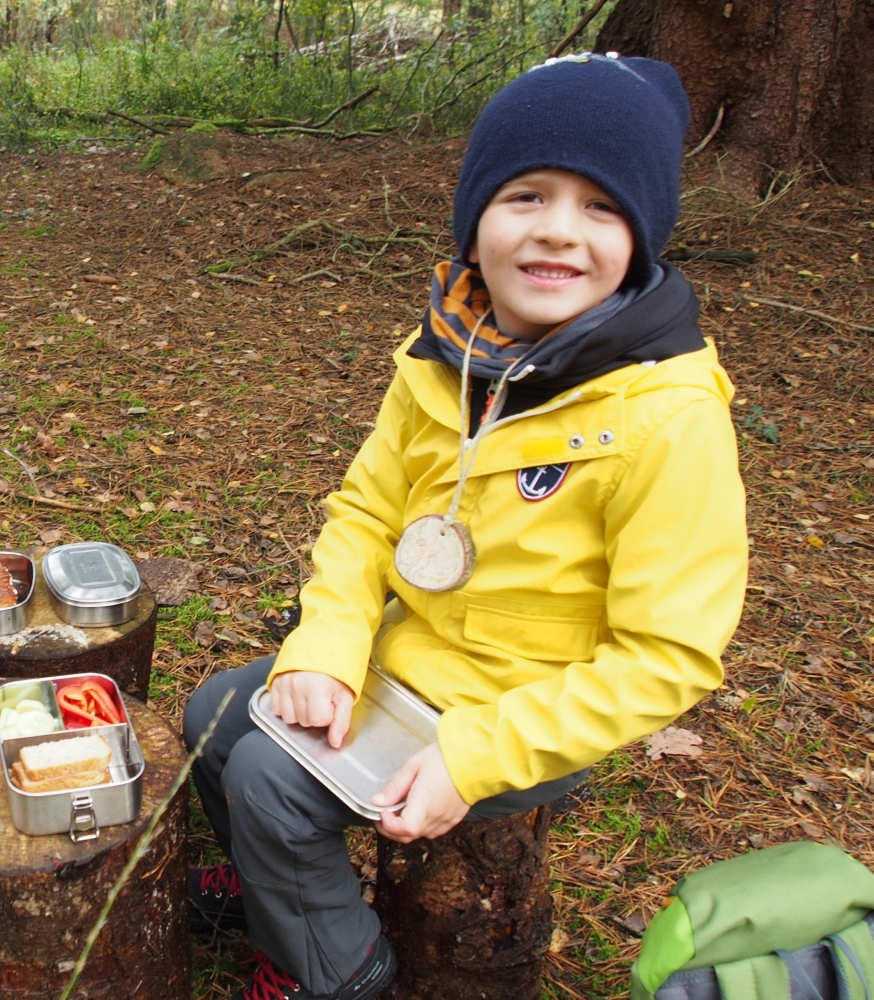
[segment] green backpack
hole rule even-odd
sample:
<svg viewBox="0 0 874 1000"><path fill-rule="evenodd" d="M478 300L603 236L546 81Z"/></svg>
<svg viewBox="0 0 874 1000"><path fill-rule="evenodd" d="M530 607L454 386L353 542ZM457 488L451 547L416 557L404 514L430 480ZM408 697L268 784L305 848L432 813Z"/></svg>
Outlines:
<svg viewBox="0 0 874 1000"><path fill-rule="evenodd" d="M682 879L672 890L669 902L650 922L644 934L640 959L633 965L631 1000L872 1000L874 990L874 874L839 848L801 841L752 852L702 868Z"/></svg>

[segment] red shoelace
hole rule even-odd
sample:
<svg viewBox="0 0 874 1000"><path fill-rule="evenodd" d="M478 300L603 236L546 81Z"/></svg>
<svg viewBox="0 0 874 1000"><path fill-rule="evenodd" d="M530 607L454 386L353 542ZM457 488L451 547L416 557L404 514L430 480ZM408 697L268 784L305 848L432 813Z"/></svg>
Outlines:
<svg viewBox="0 0 874 1000"><path fill-rule="evenodd" d="M297 993L300 989L299 985L288 973L274 965L270 959L262 952L256 951L255 956L258 965L251 979L245 988L243 994L246 1000L286 1000L288 993Z"/></svg>
<svg viewBox="0 0 874 1000"><path fill-rule="evenodd" d="M211 868L206 868L201 872L200 887L201 893L213 892L215 896L219 897L226 892L229 897L242 895L237 875L231 863L223 863Z"/></svg>

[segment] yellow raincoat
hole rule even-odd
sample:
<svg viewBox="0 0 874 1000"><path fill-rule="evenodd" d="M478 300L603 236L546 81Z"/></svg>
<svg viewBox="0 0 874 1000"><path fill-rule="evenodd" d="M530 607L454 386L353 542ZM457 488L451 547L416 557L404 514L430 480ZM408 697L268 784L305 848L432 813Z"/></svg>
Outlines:
<svg viewBox="0 0 874 1000"><path fill-rule="evenodd" d="M460 591L430 594L408 585L393 568L393 549L404 526L425 514L446 513L458 480L460 373L446 366L406 355L418 331L394 354L398 370L370 436L353 462L341 489L326 500L328 520L313 551L316 574L301 592L302 624L284 641L271 676L293 669L324 671L360 693L369 658L444 712L437 727L439 744L452 780L467 803L569 774L668 724L722 682L721 654L738 623L745 591L747 556L745 504L728 404L734 392L712 346L650 366L629 365L567 391L537 409L501 420L481 442L457 515L470 529L477 555L474 575ZM519 468L572 463L558 490L543 500L525 499L516 478ZM386 588L399 595L382 629Z"/></svg>

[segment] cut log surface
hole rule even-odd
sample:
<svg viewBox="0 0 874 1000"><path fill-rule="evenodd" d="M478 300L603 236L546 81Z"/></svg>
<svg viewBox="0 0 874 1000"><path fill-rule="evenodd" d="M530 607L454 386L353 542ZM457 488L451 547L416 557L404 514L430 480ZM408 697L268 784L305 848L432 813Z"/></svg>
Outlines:
<svg viewBox="0 0 874 1000"><path fill-rule="evenodd" d="M107 896L159 803L165 798L185 759L178 736L166 722L134 699L124 699L145 759L141 813L131 823L101 828L99 839L73 843L68 835L28 836L13 828L6 785L0 787L0 994L4 1000L50 1000L60 995ZM187 906L187 860L186 845L187 791L184 786L167 809L151 846L119 896L96 943L72 996L77 1000L190 1000L190 951Z"/></svg>
<svg viewBox="0 0 874 1000"><path fill-rule="evenodd" d="M441 838L404 845L380 837L376 906L398 954L400 973L390 997L399 1000L540 1000L543 965L551 934L552 910L546 858L551 809L547 806L493 822L464 822Z"/></svg>
<svg viewBox="0 0 874 1000"><path fill-rule="evenodd" d="M52 606L42 573L38 572L33 598L33 613L28 625L23 631L0 637L0 675L8 679L46 677L77 673L101 673L113 678L122 690L144 700L147 696L157 618L157 606L150 591L143 586L135 617L116 626L83 628L63 623Z"/></svg>

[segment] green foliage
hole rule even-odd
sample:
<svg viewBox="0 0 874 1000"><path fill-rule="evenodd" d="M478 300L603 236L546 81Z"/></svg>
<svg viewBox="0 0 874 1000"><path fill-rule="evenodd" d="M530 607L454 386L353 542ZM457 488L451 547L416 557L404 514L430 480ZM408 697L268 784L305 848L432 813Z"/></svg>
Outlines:
<svg viewBox="0 0 874 1000"><path fill-rule="evenodd" d="M317 122L351 98L374 86L378 91L330 125L339 130L402 128L456 132L468 128L485 101L506 81L542 59L575 22L579 11L560 0L519 0L506 4L478 5L487 17L444 20L436 0L414 0L400 8L380 0L290 0L280 25L273 5L259 0L232 0L224 6L208 0L181 0L159 16L162 5L108 11L104 0L75 0L73 7L49 11L49 0L34 0L21 15L17 43L0 51L0 139L8 145L57 143L81 133L83 120L107 133L130 127L105 115L106 108L131 115L182 116L217 123L260 117ZM575 48L589 48L612 5L608 3ZM52 17L52 45L44 44Z"/></svg>
<svg viewBox="0 0 874 1000"><path fill-rule="evenodd" d="M141 171L147 171L155 166L160 160L165 143L165 138L159 138L150 147L140 164Z"/></svg>
<svg viewBox="0 0 874 1000"><path fill-rule="evenodd" d="M739 421L739 426L755 433L764 440L772 444L777 444L779 440L779 430L776 424L768 422L762 407L754 405L750 407L748 415Z"/></svg>

